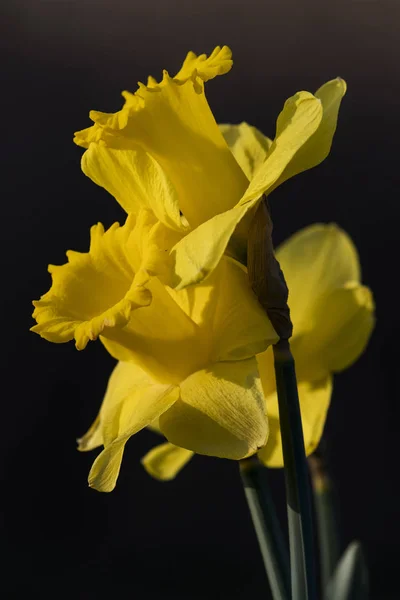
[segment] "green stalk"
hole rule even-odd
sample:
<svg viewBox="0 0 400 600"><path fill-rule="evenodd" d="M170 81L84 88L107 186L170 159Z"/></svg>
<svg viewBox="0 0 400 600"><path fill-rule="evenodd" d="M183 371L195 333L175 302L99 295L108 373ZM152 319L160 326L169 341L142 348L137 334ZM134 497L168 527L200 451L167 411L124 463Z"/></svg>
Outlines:
<svg viewBox="0 0 400 600"><path fill-rule="evenodd" d="M340 540L338 530L338 522L336 504L336 497L333 484L325 468L323 459L318 453L314 453L308 459L313 486L314 496L314 501L317 519L321 569L322 590L326 590L329 582L335 570L340 558Z"/></svg>
<svg viewBox="0 0 400 600"><path fill-rule="evenodd" d="M289 537L290 547L292 600L316 600L317 596L316 589L313 531L309 477L305 452L294 360L287 340L281 339L274 347L275 370L279 408L280 428L281 428L287 502Z"/></svg>
<svg viewBox="0 0 400 600"><path fill-rule="evenodd" d="M273 600L290 600L290 579L289 562L286 547L267 480L267 470L260 462L257 457L253 456L239 461L240 472L245 493L261 552L272 594Z"/></svg>

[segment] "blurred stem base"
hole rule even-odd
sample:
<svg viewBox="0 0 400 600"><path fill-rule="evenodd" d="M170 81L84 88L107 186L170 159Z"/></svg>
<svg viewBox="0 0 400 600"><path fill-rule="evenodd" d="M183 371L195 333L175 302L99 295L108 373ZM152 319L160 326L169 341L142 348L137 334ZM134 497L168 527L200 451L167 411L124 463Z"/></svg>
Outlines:
<svg viewBox="0 0 400 600"><path fill-rule="evenodd" d="M239 461L240 472L246 498L263 559L271 590L273 600L290 600L290 578L289 559L284 539L274 505L268 480L268 471L255 456Z"/></svg>
<svg viewBox="0 0 400 600"><path fill-rule="evenodd" d="M317 517L321 575L322 589L326 589L338 563L340 558L340 541L338 517L337 502L336 495L333 483L325 467L325 461L319 450L308 458L314 494L314 503Z"/></svg>
<svg viewBox="0 0 400 600"><path fill-rule="evenodd" d="M279 415L282 439L288 518L290 554L292 600L316 600L317 596L316 583L311 496L308 468L305 452L301 416L298 394L294 360L290 350L289 341L281 339L274 347L274 361L279 409Z"/></svg>

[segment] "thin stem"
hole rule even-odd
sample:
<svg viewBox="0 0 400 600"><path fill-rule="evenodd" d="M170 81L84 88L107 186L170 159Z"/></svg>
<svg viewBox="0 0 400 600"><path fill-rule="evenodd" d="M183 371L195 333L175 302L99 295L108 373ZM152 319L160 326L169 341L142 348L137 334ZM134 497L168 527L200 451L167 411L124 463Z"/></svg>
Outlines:
<svg viewBox="0 0 400 600"><path fill-rule="evenodd" d="M268 484L267 477L267 469L263 467L257 457L240 460L240 472L247 501L270 585L272 595L274 600L290 600L290 580L289 561L286 547Z"/></svg>
<svg viewBox="0 0 400 600"><path fill-rule="evenodd" d="M333 484L326 470L323 459L318 453L314 453L308 459L313 486L314 498L318 527L318 534L320 555L321 571L322 589L325 590L334 572L340 558L340 541L336 503L336 497Z"/></svg>
<svg viewBox="0 0 400 600"><path fill-rule="evenodd" d="M305 451L294 361L288 341L281 339L274 347L275 370L278 398L280 423L285 472L290 550L292 591L292 600L317 600L314 554L314 548L310 484Z"/></svg>

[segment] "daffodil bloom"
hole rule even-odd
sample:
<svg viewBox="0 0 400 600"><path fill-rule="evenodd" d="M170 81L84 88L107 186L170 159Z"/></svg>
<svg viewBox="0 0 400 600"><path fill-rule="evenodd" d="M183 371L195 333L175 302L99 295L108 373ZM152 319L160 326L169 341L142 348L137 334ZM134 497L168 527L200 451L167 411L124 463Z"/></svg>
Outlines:
<svg viewBox="0 0 400 600"><path fill-rule="evenodd" d="M64 342L74 339L78 349L83 349L89 341L99 337L109 352L120 361L111 376L105 398L98 417L89 431L80 441L80 449L85 451L103 444L104 449L95 461L89 477L90 486L107 492L114 488L119 471L125 444L132 435L158 419L162 433L173 443L203 454L239 459L252 454L265 445L268 435L268 424L256 356L279 339L250 287L245 267L226 255L205 283L177 292L162 284L151 272L165 250L157 245L160 223L149 210L141 209L136 217L131 214L123 226L115 224L106 232L100 223L92 228L89 253L67 252L68 262L61 266L50 266L53 286L35 305L36 324L32 329L51 342Z"/></svg>
<svg viewBox="0 0 400 600"><path fill-rule="evenodd" d="M346 89L345 82L339 78L329 81L313 94L302 90L287 100L277 120L276 133L273 142L246 124L217 126L203 91L205 82L230 70L232 65L230 48L216 47L209 57L189 52L179 72L172 78L165 70L160 83L150 76L146 85L140 83L136 93L122 92L126 103L115 115L93 111L89 114L95 125L76 133L75 142L87 149L82 158L82 170L95 182L110 192L128 213L136 213L142 207L152 211L162 224L167 259L154 271L164 283L176 289L200 282L212 272L225 252L245 263L248 224L262 194L268 194L285 180L320 163L328 155L336 127L339 106Z"/></svg>
<svg viewBox="0 0 400 600"><path fill-rule="evenodd" d="M89 253L69 252L66 265L50 267L52 287L35 305L36 332L53 343L74 340L78 350L99 337L109 352L119 361L111 377L100 413L87 434L80 441L81 451L104 445L92 468L88 482L97 489L109 491L115 486L126 441L142 428L156 423L169 442L188 451L234 459L250 455L267 444L268 422L261 380L274 378L259 358L278 337L250 288L245 266L248 223L261 197L288 178L321 162L329 153L345 83L340 78L327 83L314 94L300 91L286 102L279 117L273 142L247 124L217 126L204 95L204 82L231 69L231 50L217 47L210 56L189 54L174 79L165 72L161 83L151 78L134 94L124 93L125 105L116 115L92 112L93 126L76 134L75 141L87 149L81 161L84 172L113 195L129 215L122 228L116 223L107 231L99 224L92 228Z"/></svg>
<svg viewBox="0 0 400 600"><path fill-rule="evenodd" d="M319 443L323 431L332 392L332 375L350 366L364 350L374 325L374 304L371 291L360 283L360 267L356 249L347 234L337 226L316 224L301 230L280 247L276 253L289 287L289 302L294 329L291 347L295 359L306 453L311 454ZM268 442L257 454L267 467L283 467L283 462L278 404L275 384L272 347L256 356L262 383L270 432ZM172 479L191 458L194 452L167 442L153 448L142 460L143 465L152 476L162 480ZM153 423L151 427L157 431L157 423Z"/></svg>

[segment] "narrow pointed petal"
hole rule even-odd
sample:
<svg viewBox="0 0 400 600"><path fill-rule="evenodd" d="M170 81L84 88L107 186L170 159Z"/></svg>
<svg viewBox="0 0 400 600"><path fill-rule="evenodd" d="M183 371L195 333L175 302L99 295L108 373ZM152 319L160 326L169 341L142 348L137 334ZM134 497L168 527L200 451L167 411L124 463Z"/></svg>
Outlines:
<svg viewBox="0 0 400 600"><path fill-rule="evenodd" d="M277 120L276 135L265 160L256 172L246 192L241 200L241 204L250 203L264 194L268 194L281 175L300 150L304 147L317 130L322 120L323 112L321 101L308 92L303 91L297 93L287 100Z"/></svg>
<svg viewBox="0 0 400 600"><path fill-rule="evenodd" d="M156 479L163 481L168 481L174 479L176 476L190 460L194 454L192 451L178 447L168 442L155 447L144 456L141 461L144 467L149 474Z"/></svg>
<svg viewBox="0 0 400 600"><path fill-rule="evenodd" d="M142 369L133 363L123 362L119 362L115 367L109 379L105 395L99 412L95 420L89 429L82 437L78 439L78 449L81 451L87 451L104 444L104 436L103 434L105 423L111 423L116 414L116 407L120 403L127 397L133 393L152 384L154 380ZM118 422L116 426L118 429Z"/></svg>
<svg viewBox="0 0 400 600"><path fill-rule="evenodd" d="M100 491L110 491L114 488L119 472L125 444L130 437L145 427L157 418L175 402L179 396L179 389L173 386L156 382L139 367L131 363L118 363L111 376L107 390L100 413L100 423L103 439L104 449L95 460L89 475L89 485Z"/></svg>
<svg viewBox="0 0 400 600"><path fill-rule="evenodd" d="M170 409L160 416L160 429L169 442L197 453L225 458L240 459L252 454L265 444L268 436L268 424L265 412L265 403L257 368L255 358L236 362L218 363L195 373L180 384L181 397Z"/></svg>
<svg viewBox="0 0 400 600"><path fill-rule="evenodd" d="M327 377L323 380L315 383L307 382L300 383L298 387L304 439L306 454L309 455L315 450L318 445L322 435L331 398L332 388L332 381L331 377ZM266 466L275 468L284 466L283 460L281 434L279 423L279 412L277 394L274 392L266 397L266 406L270 429L269 439L265 447L261 449L258 453L259 458Z"/></svg>
<svg viewBox="0 0 400 600"><path fill-rule="evenodd" d="M295 155L279 179L274 185L274 188L290 178L321 163L329 154L336 129L339 109L342 99L346 92L346 84L344 80L339 77L326 83L317 90L314 96L321 101L323 112L321 121L319 127L315 132Z"/></svg>

